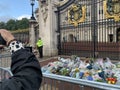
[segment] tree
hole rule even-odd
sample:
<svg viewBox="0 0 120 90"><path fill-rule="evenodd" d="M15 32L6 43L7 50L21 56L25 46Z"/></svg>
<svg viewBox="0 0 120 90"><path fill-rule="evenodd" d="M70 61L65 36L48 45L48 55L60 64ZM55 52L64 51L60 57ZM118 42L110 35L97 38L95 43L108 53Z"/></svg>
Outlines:
<svg viewBox="0 0 120 90"><path fill-rule="evenodd" d="M25 18L21 19L23 20L17 20L11 19L5 23L6 22L0 22L0 29L5 28L3 29L13 30L11 31L21 29L25 29L29 28L29 19Z"/></svg>
<svg viewBox="0 0 120 90"><path fill-rule="evenodd" d="M27 18L23 18L22 20L17 21L17 27L20 29L24 29L29 28L29 20Z"/></svg>
<svg viewBox="0 0 120 90"><path fill-rule="evenodd" d="M6 29L11 30L17 30L18 29L16 25L16 20L10 19L6 24Z"/></svg>
<svg viewBox="0 0 120 90"><path fill-rule="evenodd" d="M5 29L6 28L6 24L4 22L0 22L0 29Z"/></svg>

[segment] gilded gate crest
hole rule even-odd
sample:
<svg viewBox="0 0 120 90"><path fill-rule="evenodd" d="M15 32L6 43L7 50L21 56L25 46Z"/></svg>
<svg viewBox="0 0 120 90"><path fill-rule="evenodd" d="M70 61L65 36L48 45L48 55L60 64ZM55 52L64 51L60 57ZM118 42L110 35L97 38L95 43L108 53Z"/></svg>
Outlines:
<svg viewBox="0 0 120 90"><path fill-rule="evenodd" d="M120 19L120 0L107 0L105 1L104 2L104 7L106 18L114 18L115 21L119 21Z"/></svg>
<svg viewBox="0 0 120 90"><path fill-rule="evenodd" d="M74 25L75 26L79 25L78 24L78 23L86 21L85 20L86 7L79 4L75 5L74 3L72 6L68 11L68 22Z"/></svg>

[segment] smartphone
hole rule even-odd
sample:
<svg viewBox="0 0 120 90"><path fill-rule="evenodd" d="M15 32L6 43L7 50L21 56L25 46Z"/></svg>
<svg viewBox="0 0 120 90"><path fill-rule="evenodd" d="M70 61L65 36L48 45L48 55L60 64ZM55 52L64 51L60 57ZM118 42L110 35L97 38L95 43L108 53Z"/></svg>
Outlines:
<svg viewBox="0 0 120 90"><path fill-rule="evenodd" d="M1 35L0 33L0 45L6 45L6 42Z"/></svg>

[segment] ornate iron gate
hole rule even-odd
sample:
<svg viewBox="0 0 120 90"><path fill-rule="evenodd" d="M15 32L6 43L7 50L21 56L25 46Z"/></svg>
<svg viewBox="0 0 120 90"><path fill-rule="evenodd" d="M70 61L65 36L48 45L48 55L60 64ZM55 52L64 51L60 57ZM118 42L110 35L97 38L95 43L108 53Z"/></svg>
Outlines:
<svg viewBox="0 0 120 90"><path fill-rule="evenodd" d="M62 5L58 7L57 16L58 14L58 30L57 32L59 33L58 38L58 46L59 54L70 55L77 55L83 57L94 57L92 58L101 57L108 57L111 59L115 59L119 60L120 58L120 1L118 0L67 0L68 1L62 4ZM62 0L62 2L66 1L66 0Z"/></svg>

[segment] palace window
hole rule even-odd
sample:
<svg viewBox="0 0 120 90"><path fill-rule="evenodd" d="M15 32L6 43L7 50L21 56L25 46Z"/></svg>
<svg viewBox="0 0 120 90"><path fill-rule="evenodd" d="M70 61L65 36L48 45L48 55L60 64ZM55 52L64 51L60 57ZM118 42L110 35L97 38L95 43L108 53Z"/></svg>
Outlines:
<svg viewBox="0 0 120 90"><path fill-rule="evenodd" d="M69 42L73 42L74 41L74 37L73 34L69 34L69 40L68 38Z"/></svg>
<svg viewBox="0 0 120 90"><path fill-rule="evenodd" d="M117 42L120 42L120 28L118 28L117 31Z"/></svg>
<svg viewBox="0 0 120 90"><path fill-rule="evenodd" d="M103 14L103 9L101 10L99 10L99 14Z"/></svg>
<svg viewBox="0 0 120 90"><path fill-rule="evenodd" d="M109 34L109 42L113 42L113 34Z"/></svg>

